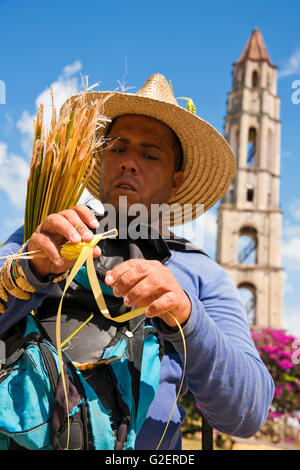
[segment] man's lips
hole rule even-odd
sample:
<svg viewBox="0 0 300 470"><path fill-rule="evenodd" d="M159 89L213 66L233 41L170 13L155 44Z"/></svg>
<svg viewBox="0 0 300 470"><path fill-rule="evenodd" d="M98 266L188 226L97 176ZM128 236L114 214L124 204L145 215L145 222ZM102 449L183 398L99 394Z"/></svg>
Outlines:
<svg viewBox="0 0 300 470"><path fill-rule="evenodd" d="M130 192L137 192L138 188L133 184L131 182L122 180L122 181L117 182L113 187L119 191Z"/></svg>

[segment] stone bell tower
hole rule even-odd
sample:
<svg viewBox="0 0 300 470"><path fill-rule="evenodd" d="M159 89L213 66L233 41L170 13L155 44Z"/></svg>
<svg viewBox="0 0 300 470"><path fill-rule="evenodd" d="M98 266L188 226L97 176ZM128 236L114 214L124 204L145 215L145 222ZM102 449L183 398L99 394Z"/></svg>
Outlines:
<svg viewBox="0 0 300 470"><path fill-rule="evenodd" d="M280 138L281 122L279 118L280 106L280 99L277 95L277 67L272 64L260 31L256 28L252 33L238 61L233 64L233 90L228 93L227 112L225 119L225 137L231 146L236 156L237 170L232 184L219 205L218 216L217 262L227 270L238 288L246 307L249 323L254 326L261 327L282 328L282 292L283 272L281 266L281 232L282 212L279 205L280 161Z"/></svg>

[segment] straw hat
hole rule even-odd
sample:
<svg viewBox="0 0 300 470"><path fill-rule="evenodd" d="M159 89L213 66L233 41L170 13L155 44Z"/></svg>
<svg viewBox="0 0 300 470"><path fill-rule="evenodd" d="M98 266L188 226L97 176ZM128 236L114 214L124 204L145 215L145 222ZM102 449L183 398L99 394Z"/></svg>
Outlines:
<svg viewBox="0 0 300 470"><path fill-rule="evenodd" d="M197 217L196 204L203 204L204 212L214 205L226 192L234 175L235 169L235 157L228 143L215 128L199 117L180 106L174 97L167 81L162 74L153 74L136 94L115 92L91 92L87 95L91 101L106 98L110 94L112 95L104 102L104 115L111 120L123 114L136 114L148 116L164 122L176 133L182 145L184 178L177 195L168 202L169 206L176 204L178 208L173 211L171 206L169 226L179 225ZM88 191L99 200L100 170L100 162L98 159L87 186ZM185 208L183 221L181 206L189 203L189 209Z"/></svg>

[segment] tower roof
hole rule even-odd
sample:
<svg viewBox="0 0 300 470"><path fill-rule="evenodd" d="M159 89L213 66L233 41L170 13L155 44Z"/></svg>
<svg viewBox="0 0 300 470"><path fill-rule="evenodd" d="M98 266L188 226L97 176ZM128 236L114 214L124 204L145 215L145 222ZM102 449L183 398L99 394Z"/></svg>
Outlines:
<svg viewBox="0 0 300 470"><path fill-rule="evenodd" d="M260 61L267 61L270 66L276 68L272 63L268 52L262 35L259 29L255 28L252 33L239 59L235 64L243 63L245 60Z"/></svg>

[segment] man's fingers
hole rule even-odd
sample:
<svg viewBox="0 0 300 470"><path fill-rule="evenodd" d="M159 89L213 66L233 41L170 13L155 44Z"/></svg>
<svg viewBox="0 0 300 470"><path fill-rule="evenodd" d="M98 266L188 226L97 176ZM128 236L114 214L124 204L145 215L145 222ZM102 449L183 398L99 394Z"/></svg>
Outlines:
<svg viewBox="0 0 300 470"><path fill-rule="evenodd" d="M142 279L152 271L159 268L163 268L163 265L157 261L153 260L131 259L121 263L114 268L106 274L105 282L113 288L120 280L120 287L124 285L126 282L131 283L131 279L137 281Z"/></svg>
<svg viewBox="0 0 300 470"><path fill-rule="evenodd" d="M147 276L147 272L137 272L137 271L133 269L125 272L122 276L118 277L116 282L110 285L113 287L113 291L115 296L121 296L127 293L130 289L134 288L135 285L141 281Z"/></svg>
<svg viewBox="0 0 300 470"><path fill-rule="evenodd" d="M97 228L99 227L99 223L93 212L86 206L82 204L77 204L73 209L78 215L83 222L88 225L92 228Z"/></svg>
<svg viewBox="0 0 300 470"><path fill-rule="evenodd" d="M158 261L148 260L133 259L125 261L106 273L105 282L113 288L115 296L124 295L124 304L129 307L135 306L140 307L146 307L145 314L150 317L160 316L163 321L171 327L177 327L177 324L168 312L172 313L180 324L184 324L190 316L191 310L191 302L187 295L182 289L171 271Z"/></svg>
<svg viewBox="0 0 300 470"><path fill-rule="evenodd" d="M126 284L125 287L121 292L118 292L118 295L125 295L124 302L127 306L137 305L138 306L145 306L147 305L167 290L167 286L163 283L162 283L160 277L152 273L136 282L133 281L132 284L128 289ZM114 293L115 295L116 286L114 289ZM118 286L119 282L115 285Z"/></svg>
<svg viewBox="0 0 300 470"><path fill-rule="evenodd" d="M81 241L88 242L92 240L94 234L88 227L97 228L99 224L93 212L86 206L80 204L71 209L62 211L57 214L51 214L45 219L41 226L41 230L45 232L58 234L62 236L72 243L78 243Z"/></svg>
<svg viewBox="0 0 300 470"><path fill-rule="evenodd" d="M80 241L88 242L92 240L94 235L93 233L84 222L75 210L67 210L60 212L61 217L62 216L73 226L80 237Z"/></svg>
<svg viewBox="0 0 300 470"><path fill-rule="evenodd" d="M59 235L69 241L73 243L78 243L82 241L88 242L92 240L93 234L88 228L81 220L75 212L70 210L71 211L62 211L61 213L49 215L45 220L41 226L41 231L55 235Z"/></svg>
<svg viewBox="0 0 300 470"><path fill-rule="evenodd" d="M35 249L39 249L43 251L53 264L59 266L63 265L64 261L60 255L59 250L52 238L51 234L40 232L38 233L34 233L31 238L31 243L35 244L34 245Z"/></svg>
<svg viewBox="0 0 300 470"><path fill-rule="evenodd" d="M149 305L148 306L145 311L145 315L149 317L153 317L161 315L168 312L168 311L172 311L172 310L176 304L176 294L173 292L166 292L166 293L162 295L157 299L155 300Z"/></svg>
<svg viewBox="0 0 300 470"><path fill-rule="evenodd" d="M99 257L101 255L101 251L100 247L96 245L96 247L94 247L93 252L93 257L96 258L94 257Z"/></svg>
<svg viewBox="0 0 300 470"><path fill-rule="evenodd" d="M89 208L82 204L79 204L71 209L61 211L58 213L48 215L42 223L37 228L28 241L28 247L29 251L36 250L40 250L44 252L47 258L36 258L31 261L31 265L35 271L42 276L46 276L50 273L55 273L59 270L68 269L74 265L74 261L64 260L60 254L60 248L68 241L74 244L82 242L90 243L95 235L92 230L100 226L94 214ZM93 257L99 257L101 254L100 246L93 247Z"/></svg>
<svg viewBox="0 0 300 470"><path fill-rule="evenodd" d="M60 254L60 249L65 242L69 241L74 244L81 242L88 242L92 241L94 235L88 226L97 227L98 223L93 213L89 209L84 206L76 206L74 209L62 211L57 214L50 214L37 228L28 241L28 250L40 250L44 252L47 258L36 258L31 261L31 265L36 273L42 276L46 276L50 273L55 273L65 271L69 269L74 265L74 261L68 261L63 259ZM101 255L101 251L98 246L93 248L93 257L97 257Z"/></svg>

